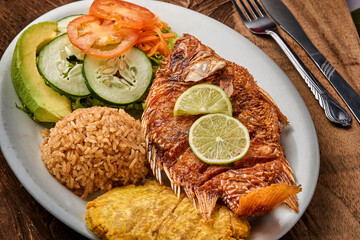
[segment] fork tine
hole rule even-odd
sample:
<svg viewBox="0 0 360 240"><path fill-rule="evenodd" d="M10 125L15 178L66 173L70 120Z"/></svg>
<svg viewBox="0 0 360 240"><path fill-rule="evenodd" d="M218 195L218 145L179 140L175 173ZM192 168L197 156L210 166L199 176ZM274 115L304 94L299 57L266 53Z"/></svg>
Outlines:
<svg viewBox="0 0 360 240"><path fill-rule="evenodd" d="M260 13L262 16L261 17L267 16L266 12L265 11L262 7L261 4L259 4L258 0L253 0L253 1L255 4L257 9Z"/></svg>
<svg viewBox="0 0 360 240"><path fill-rule="evenodd" d="M244 22L254 20L254 19L242 1L243 0L239 0L239 1L241 4L244 10L245 14L244 16L243 11L242 13L241 9L236 1L237 0L231 0L237 11ZM246 14L246 18L245 16Z"/></svg>
<svg viewBox="0 0 360 240"><path fill-rule="evenodd" d="M258 17L263 17L259 15L255 8L257 7L254 7L253 3L250 2L252 2L251 0L247 0L247 2L251 9L251 11L255 17L255 19L260 18ZM256 0L253 0L253 2L256 2Z"/></svg>

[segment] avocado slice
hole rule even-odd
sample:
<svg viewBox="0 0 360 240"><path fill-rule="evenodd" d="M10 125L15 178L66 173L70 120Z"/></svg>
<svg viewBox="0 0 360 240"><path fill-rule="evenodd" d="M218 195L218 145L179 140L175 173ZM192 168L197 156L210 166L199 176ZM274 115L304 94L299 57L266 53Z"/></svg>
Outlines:
<svg viewBox="0 0 360 240"><path fill-rule="evenodd" d="M39 50L50 41L56 37L57 31L57 22L42 22L31 26L22 33L17 42L14 52L12 61L11 70L12 81L15 89L22 103L27 110L32 113L35 119L41 122L55 122L71 113L71 103L69 99L56 92L45 84L45 82L38 71L36 61L37 63L36 55Z"/></svg>

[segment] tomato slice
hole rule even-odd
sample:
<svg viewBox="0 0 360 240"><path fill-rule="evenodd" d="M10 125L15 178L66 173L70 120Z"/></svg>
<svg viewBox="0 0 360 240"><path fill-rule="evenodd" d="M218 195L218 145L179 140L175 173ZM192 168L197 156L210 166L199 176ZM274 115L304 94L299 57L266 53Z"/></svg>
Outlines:
<svg viewBox="0 0 360 240"><path fill-rule="evenodd" d="M75 19L68 24L67 29L69 39L72 44L80 49L87 54L99 58L109 58L117 56L123 53L135 45L140 33L138 29L122 28L115 27L113 20L102 19L95 16L85 15Z"/></svg>
<svg viewBox="0 0 360 240"><path fill-rule="evenodd" d="M156 15L147 9L138 5L124 1L118 0L95 0L90 7L89 14L102 18L106 19L115 20L117 27L124 27L140 29L150 26L156 23L157 19Z"/></svg>

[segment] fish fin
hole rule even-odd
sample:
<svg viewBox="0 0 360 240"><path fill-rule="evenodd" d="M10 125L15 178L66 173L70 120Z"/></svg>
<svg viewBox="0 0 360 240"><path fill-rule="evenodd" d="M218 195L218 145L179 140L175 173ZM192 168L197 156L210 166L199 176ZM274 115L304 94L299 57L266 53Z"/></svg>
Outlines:
<svg viewBox="0 0 360 240"><path fill-rule="evenodd" d="M161 167L159 166L158 165L156 161L157 157L157 151L154 145L151 149L150 154L151 159L150 160L150 166L156 178L159 182L161 184L162 184Z"/></svg>
<svg viewBox="0 0 360 240"><path fill-rule="evenodd" d="M174 191L175 191L174 189L175 185L172 178L171 177L170 171L169 170L167 166L163 165L163 168L166 175L169 180L171 185L171 189Z"/></svg>
<svg viewBox="0 0 360 240"><path fill-rule="evenodd" d="M210 193L206 191L200 191L197 189L195 189L195 192L199 205L200 212L202 216L205 220L210 220L212 211L214 208L219 197L217 194Z"/></svg>
<svg viewBox="0 0 360 240"><path fill-rule="evenodd" d="M290 197L283 202L287 205L288 205L288 207L292 210L297 213L299 212L299 208L298 201L296 197L297 196L292 196Z"/></svg>
<svg viewBox="0 0 360 240"><path fill-rule="evenodd" d="M292 185L284 183L277 184L272 184L264 188L259 188L241 197L240 196L238 209L236 210L236 214L240 216L255 216L262 215L268 213L274 209L283 202L291 197L295 197L295 195L301 191L301 186Z"/></svg>
<svg viewBox="0 0 360 240"><path fill-rule="evenodd" d="M198 213L199 211L199 210L197 206L196 199L195 200L196 195L195 195L193 187L189 184L184 187L184 190L190 201Z"/></svg>

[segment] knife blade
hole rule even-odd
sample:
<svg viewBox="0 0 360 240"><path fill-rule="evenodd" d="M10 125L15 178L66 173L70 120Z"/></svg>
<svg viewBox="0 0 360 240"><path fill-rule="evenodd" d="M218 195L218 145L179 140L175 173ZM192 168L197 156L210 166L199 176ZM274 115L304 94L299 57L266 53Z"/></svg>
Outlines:
<svg viewBox="0 0 360 240"><path fill-rule="evenodd" d="M326 59L313 44L307 36L293 15L287 7L283 4L281 0L261 0L262 3L266 10L270 15L280 26L283 29L293 38L298 42L311 58L315 63L320 70L328 80L343 100L360 124L360 96L342 77L335 69Z"/></svg>

